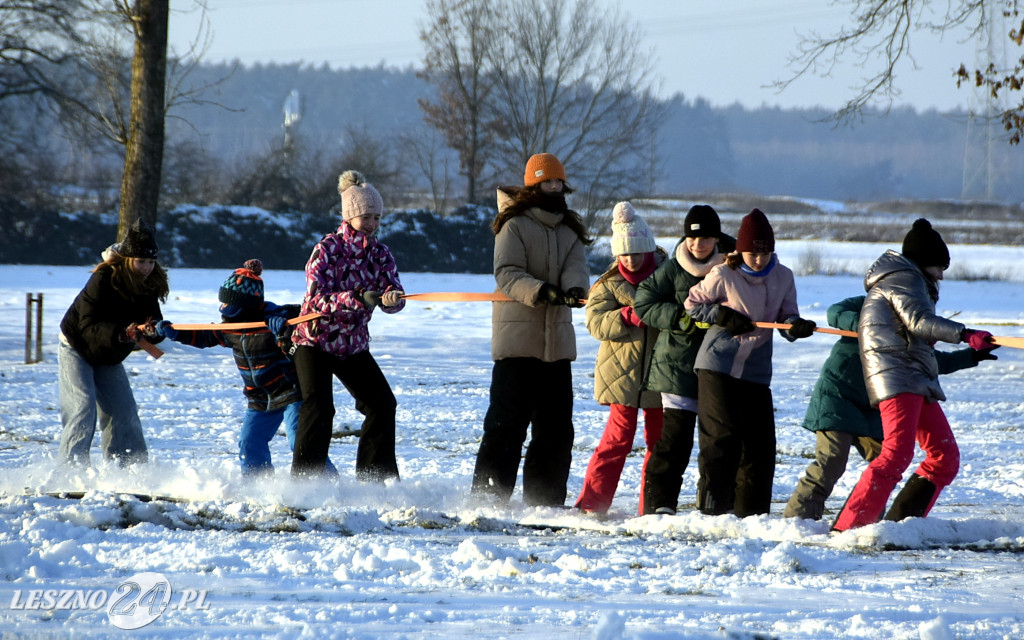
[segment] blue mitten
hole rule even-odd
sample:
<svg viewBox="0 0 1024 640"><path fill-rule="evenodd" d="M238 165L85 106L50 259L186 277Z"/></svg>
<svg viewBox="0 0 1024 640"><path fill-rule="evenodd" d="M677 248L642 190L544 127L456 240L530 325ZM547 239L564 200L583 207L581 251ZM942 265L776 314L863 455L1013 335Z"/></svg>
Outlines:
<svg viewBox="0 0 1024 640"><path fill-rule="evenodd" d="M287 319L282 316L271 316L266 318L266 323L272 334L276 336L280 336L287 325Z"/></svg>
<svg viewBox="0 0 1024 640"><path fill-rule="evenodd" d="M156 335L170 339L175 340L178 334L178 331L172 327L172 323L167 320L161 320L156 324L155 329Z"/></svg>

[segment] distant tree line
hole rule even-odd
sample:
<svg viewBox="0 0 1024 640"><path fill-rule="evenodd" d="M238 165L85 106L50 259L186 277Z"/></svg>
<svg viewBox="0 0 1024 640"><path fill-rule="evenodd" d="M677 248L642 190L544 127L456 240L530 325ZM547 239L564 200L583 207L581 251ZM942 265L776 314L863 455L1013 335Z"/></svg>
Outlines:
<svg viewBox="0 0 1024 640"><path fill-rule="evenodd" d="M251 205L271 212L329 213L337 208L336 176L346 168L359 168L382 192L389 208L451 212L470 202L492 204L495 185L519 183L526 156L542 149L561 155L577 192L572 205L588 213L594 230L603 233L612 201L676 194L732 192L841 200L957 199L963 190L966 114L896 109L885 114L865 109L865 118L847 127L833 128L824 109L714 108L700 98L678 95L656 100L650 92L648 60L626 54L635 49L637 32L617 14L598 11L591 1L430 0L424 28L424 65L419 69L372 68L332 69L326 65L185 64L196 59L168 59L166 142L161 156L159 188L151 190L162 213L183 205ZM130 55L96 52L93 68L106 59L114 82L104 89L104 75L88 75L92 106L103 107L89 116L70 120L60 102L40 100L40 91L21 91L16 82L29 67L10 63L0 66L0 114L6 126L0 140L0 196L37 210L110 213L124 203L125 149L125 136L99 136L95 123L109 122L114 132L126 133L125 105L130 93ZM998 200L1008 202L1024 200L1022 153L1006 145L992 151L1001 155ZM574 48L551 50L540 34L553 31L589 34ZM47 79L57 86L71 86L76 68L64 58L53 61ZM98 7L107 0L25 4L0 0L0 14L15 7ZM78 37L77 24L42 22L32 28L62 30L71 41ZM110 32L123 33L125 14L112 14ZM285 128L284 102L293 93L298 98Z"/></svg>

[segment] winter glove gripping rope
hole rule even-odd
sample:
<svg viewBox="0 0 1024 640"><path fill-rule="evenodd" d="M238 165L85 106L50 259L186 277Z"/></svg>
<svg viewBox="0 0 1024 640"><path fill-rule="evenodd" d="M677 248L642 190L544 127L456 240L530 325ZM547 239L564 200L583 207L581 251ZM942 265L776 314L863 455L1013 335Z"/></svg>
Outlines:
<svg viewBox="0 0 1024 640"><path fill-rule="evenodd" d="M287 319L283 316L271 316L266 318L266 323L269 329L274 336L279 337L281 336L287 324Z"/></svg>
<svg viewBox="0 0 1024 640"><path fill-rule="evenodd" d="M381 304L381 294L375 291L364 291L361 297L364 304L367 308L371 309Z"/></svg>
<svg viewBox="0 0 1024 640"><path fill-rule="evenodd" d="M125 328L122 342L137 342L143 338L154 338L159 336L156 326L151 317L145 323L136 323L130 324Z"/></svg>
<svg viewBox="0 0 1024 640"><path fill-rule="evenodd" d="M715 324L723 327L730 335L735 336L741 335L755 330L756 326L750 318L745 315L726 306L719 306L719 309Z"/></svg>
<svg viewBox="0 0 1024 640"><path fill-rule="evenodd" d="M691 316L685 312L684 307L680 306L677 310L673 325L677 326L679 330L686 334L690 334L694 332L697 327L697 324Z"/></svg>
<svg viewBox="0 0 1024 640"><path fill-rule="evenodd" d="M791 321L791 327L788 331L789 335L798 339L808 337L812 335L817 324L813 321L797 317Z"/></svg>
<svg viewBox="0 0 1024 640"><path fill-rule="evenodd" d="M642 328L646 326L645 324L636 313L634 308L630 306L620 308L620 312L624 323L628 326Z"/></svg>
<svg viewBox="0 0 1024 640"><path fill-rule="evenodd" d="M156 324L155 330L156 334L163 337L173 340L178 336L178 331L171 326L171 322L167 320L163 320Z"/></svg>
<svg viewBox="0 0 1024 640"><path fill-rule="evenodd" d="M961 341L966 342L970 348L978 351L989 350L999 347L993 346L992 339L993 337L991 333L983 330L964 329L961 335Z"/></svg>
<svg viewBox="0 0 1024 640"><path fill-rule="evenodd" d="M586 291L580 287L572 287L565 292L565 304L572 308L582 308L586 303Z"/></svg>
<svg viewBox="0 0 1024 640"><path fill-rule="evenodd" d="M541 287L538 294L538 300L545 302L550 305L566 305L566 294L558 286L545 282Z"/></svg>
<svg viewBox="0 0 1024 640"><path fill-rule="evenodd" d="M992 349L972 350L971 353L973 360L976 364L984 360L998 360L998 356L992 353Z"/></svg>

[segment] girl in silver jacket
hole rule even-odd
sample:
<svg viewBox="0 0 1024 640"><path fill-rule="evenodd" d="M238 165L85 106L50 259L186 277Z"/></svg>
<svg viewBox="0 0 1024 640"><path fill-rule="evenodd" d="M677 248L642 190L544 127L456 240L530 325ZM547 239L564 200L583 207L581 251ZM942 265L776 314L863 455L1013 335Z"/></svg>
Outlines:
<svg viewBox="0 0 1024 640"><path fill-rule="evenodd" d="M937 341L952 343L967 342L971 348L982 351L994 348L989 332L967 329L963 324L935 315L935 305L938 299L938 284L950 262L947 245L927 220L918 218L904 239L901 253L889 250L872 265L865 278L866 297L858 325L860 352L869 399L881 412L884 436L881 453L865 470L833 525L833 530L843 531L876 522L881 516L892 491L913 459L916 440L927 456L901 490L884 519L899 520L909 517L925 517L943 488L951 483L959 469L959 452L954 436L940 405L945 398L938 381L938 369L932 345Z"/></svg>

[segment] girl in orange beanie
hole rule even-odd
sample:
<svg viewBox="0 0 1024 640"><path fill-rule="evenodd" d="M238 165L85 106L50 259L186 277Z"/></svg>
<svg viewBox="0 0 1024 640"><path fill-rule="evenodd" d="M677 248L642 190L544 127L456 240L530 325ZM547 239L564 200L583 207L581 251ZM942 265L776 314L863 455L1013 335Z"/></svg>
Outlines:
<svg viewBox="0 0 1024 640"><path fill-rule="evenodd" d="M566 205L565 196L568 192L563 165L552 154L536 154L527 163L523 186L498 188L498 213L495 219L494 273L498 290L512 300L493 303L492 342L493 366L490 398L473 477L472 494L495 502L506 503L513 492L528 428L533 428L523 467L523 499L529 505L564 506L573 445L571 361L577 356L571 308L583 306L590 277L584 248L592 242L579 215Z"/></svg>

